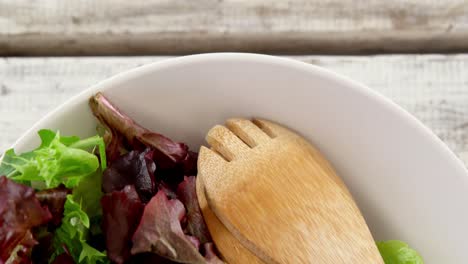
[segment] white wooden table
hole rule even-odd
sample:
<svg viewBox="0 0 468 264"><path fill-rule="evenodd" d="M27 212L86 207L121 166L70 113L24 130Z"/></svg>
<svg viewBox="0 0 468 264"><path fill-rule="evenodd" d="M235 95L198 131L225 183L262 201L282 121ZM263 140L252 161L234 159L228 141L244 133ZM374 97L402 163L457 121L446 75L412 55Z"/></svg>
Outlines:
<svg viewBox="0 0 468 264"><path fill-rule="evenodd" d="M0 55L6 56L0 59L0 151L4 151L24 131L53 108L78 92L103 79L119 72L144 64L187 53L217 51L240 51L296 54L293 58L325 67L361 82L390 98L414 115L430 128L468 165L468 53L468 17L468 0L435 1L401 0L382 1L326 0L313 2L304 0L279 1L267 0L209 0L191 1L185 0L111 1L9 0L0 0ZM79 57L82 55L112 55L116 57ZM53 55L63 55L67 57L49 57Z"/></svg>

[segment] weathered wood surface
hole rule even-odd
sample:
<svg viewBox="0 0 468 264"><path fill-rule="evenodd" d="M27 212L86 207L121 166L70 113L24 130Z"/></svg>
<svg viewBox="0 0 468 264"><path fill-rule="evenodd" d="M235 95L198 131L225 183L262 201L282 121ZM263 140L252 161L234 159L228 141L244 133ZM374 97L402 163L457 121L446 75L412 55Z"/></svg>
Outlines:
<svg viewBox="0 0 468 264"><path fill-rule="evenodd" d="M280 1L274 0L160 0L131 1L123 0L86 0L74 1L52 0L0 0L0 55L59 55L174 54L214 51L239 51L306 54L329 53L429 52L453 52L468 51L468 0L360 0L323 0L319 1L297 0Z"/></svg>
<svg viewBox="0 0 468 264"><path fill-rule="evenodd" d="M293 58L322 66L348 76L365 84L392 99L418 118L429 127L453 150L468 164L468 55L400 55L396 56L298 56ZM23 132L46 113L70 97L97 82L116 73L144 64L164 59L167 57L107 57L65 58L16 58L0 59L0 151L5 150Z"/></svg>

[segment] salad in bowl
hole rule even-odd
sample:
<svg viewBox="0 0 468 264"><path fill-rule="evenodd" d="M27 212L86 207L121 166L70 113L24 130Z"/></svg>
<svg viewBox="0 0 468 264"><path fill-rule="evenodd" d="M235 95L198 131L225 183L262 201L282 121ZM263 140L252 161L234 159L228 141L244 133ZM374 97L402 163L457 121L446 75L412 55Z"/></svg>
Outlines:
<svg viewBox="0 0 468 264"><path fill-rule="evenodd" d="M468 233L468 184L467 171L462 162L427 128L400 107L367 87L319 67L290 59L261 55L237 54L206 54L174 58L136 68L103 81L75 96L31 127L15 144L13 149L5 152L0 165L0 263L205 263L225 261L213 242L200 214L193 187L197 179L196 154L210 128L231 117L256 117L274 121L298 132L323 154L343 180L360 209L386 263L438 263L457 264L468 258L465 240Z"/></svg>
<svg viewBox="0 0 468 264"><path fill-rule="evenodd" d="M195 186L197 171L197 153L189 149L187 144L175 142L167 137L147 129L122 112L100 92L90 97L89 106L100 125L95 136L82 139L76 136L61 135L59 131L44 129L38 131L41 144L34 150L17 154L13 149L6 151L0 166L0 239L1 248L0 263L224 263L211 238L199 206ZM386 264L422 264L423 260L419 254L405 243L397 240L376 242Z"/></svg>

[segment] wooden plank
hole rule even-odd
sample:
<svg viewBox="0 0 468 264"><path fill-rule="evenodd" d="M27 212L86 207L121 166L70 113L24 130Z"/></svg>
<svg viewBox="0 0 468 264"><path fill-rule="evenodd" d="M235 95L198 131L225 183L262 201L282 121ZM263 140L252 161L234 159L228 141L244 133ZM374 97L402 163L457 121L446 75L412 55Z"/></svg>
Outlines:
<svg viewBox="0 0 468 264"><path fill-rule="evenodd" d="M468 50L468 0L392 0L388 1L374 0L361 1L351 0L323 0L319 1L297 0L282 1L270 0L149 0L142 1L110 0L104 1L87 0L75 1L51 0L0 0L0 55L98 55L179 54L214 51L247 51L251 52L311 54L326 53L434 52L459 52Z"/></svg>
<svg viewBox="0 0 468 264"><path fill-rule="evenodd" d="M438 135L444 142L468 164L468 55L399 55L397 56L299 56L294 58L330 69L361 82L392 99L418 118ZM4 150L13 143L16 138L46 113L59 104L91 85L116 73L144 64L164 59L167 57L104 57L70 58L18 58L0 59L0 152Z"/></svg>

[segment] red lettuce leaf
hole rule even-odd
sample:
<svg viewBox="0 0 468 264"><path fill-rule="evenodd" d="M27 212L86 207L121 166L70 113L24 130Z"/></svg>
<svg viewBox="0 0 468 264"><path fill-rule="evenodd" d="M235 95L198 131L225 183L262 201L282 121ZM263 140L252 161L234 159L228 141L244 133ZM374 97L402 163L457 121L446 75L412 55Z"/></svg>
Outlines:
<svg viewBox="0 0 468 264"><path fill-rule="evenodd" d="M180 201L184 204L187 211L187 229L188 233L198 238L202 244L212 241L207 227L200 209L196 192L196 176L191 176L189 177L184 177L184 181L179 184L177 190L177 196Z"/></svg>
<svg viewBox="0 0 468 264"><path fill-rule="evenodd" d="M100 93L90 98L89 102L93 113L108 130L107 134L113 137L108 141L106 150L109 162L109 168L104 172L102 185L104 193L109 193L121 190L125 185L134 185L142 203L147 203L137 229L133 235L133 246L131 252L138 255L140 260L143 255L153 258L156 254L177 262L201 263L205 261L198 250L200 245L211 241L210 236L199 207L195 189L195 177L185 177L185 175L196 175L198 154L189 150L187 145L175 142L161 134L155 133L141 126L122 112ZM122 150L131 151L121 157ZM134 260L137 256L132 256L130 261ZM112 198L108 195L103 200ZM216 255L212 249L211 254Z"/></svg>
<svg viewBox="0 0 468 264"><path fill-rule="evenodd" d="M128 185L121 191L115 191L102 197L101 202L103 213L103 219L102 224L104 235L106 240L107 254L109 258L116 263L120 264L125 262L130 257L131 239L136 229L142 214L144 206L140 200L137 193L132 185Z"/></svg>
<svg viewBox="0 0 468 264"><path fill-rule="evenodd" d="M193 176L191 175L197 175L197 165L198 153L190 151L188 151L187 155L182 162L178 163L174 167L165 168L159 165L160 164L158 159L155 155L155 161L158 168L155 175L157 180L165 182L173 188L176 189L178 184L183 181L185 175Z"/></svg>
<svg viewBox="0 0 468 264"><path fill-rule="evenodd" d="M188 152L188 153L186 157L185 157L183 161L184 175L188 175L190 176L197 175L197 166L198 154L197 152L189 151Z"/></svg>
<svg viewBox="0 0 468 264"><path fill-rule="evenodd" d="M62 253L56 257L52 263L53 264L75 264L75 262L72 257L72 256L66 253Z"/></svg>
<svg viewBox="0 0 468 264"><path fill-rule="evenodd" d="M118 191L124 188L125 186L133 184L135 180L135 175L138 170L135 165L134 167L133 161L138 159L138 151L132 151L120 157L109 165L103 173L102 180L102 191L105 193L110 193L114 191Z"/></svg>
<svg viewBox="0 0 468 264"><path fill-rule="evenodd" d="M55 250L53 246L53 234L49 232L48 232L46 227L39 227L39 230L34 231L34 236L38 242L38 244L32 248L31 258L34 264L49 264L49 260L53 254Z"/></svg>
<svg viewBox="0 0 468 264"><path fill-rule="evenodd" d="M121 156L122 154L127 152L127 149L125 145L125 139L123 135L114 130L109 130L111 131L105 131L105 132L103 137L105 142L106 148L106 156L108 165Z"/></svg>
<svg viewBox="0 0 468 264"><path fill-rule="evenodd" d="M37 192L36 195L42 206L47 206L52 215L52 219L50 222L51 226L57 227L60 225L63 217L64 208L64 204L66 200L66 195L71 194L71 190L66 188L64 185L60 185L60 186L52 189L48 189Z"/></svg>
<svg viewBox="0 0 468 264"><path fill-rule="evenodd" d="M108 134L106 137L107 147L106 149L109 165L119 158L123 148L129 150L136 150L140 151L148 147L154 150L153 159L158 169L156 173L156 179L162 180L171 185L177 186L183 179L183 175L196 175L197 171L197 153L189 151L187 145L183 143L178 143L160 134L151 131L141 126L114 106L103 94L99 93L90 98L89 104L92 111L96 117L108 130ZM111 140L108 139L108 135L111 135Z"/></svg>
<svg viewBox="0 0 468 264"><path fill-rule="evenodd" d="M16 183L2 175L0 179L0 263L6 262L14 250L16 250L20 247L18 254L22 254L28 250L37 243L32 236L31 229L46 223L53 217L47 208L43 208L36 197L33 189L27 186Z"/></svg>
<svg viewBox="0 0 468 264"><path fill-rule="evenodd" d="M126 264L176 264L179 262L175 262L165 258L153 253L140 253L142 254L137 254L132 256L129 261L126 262Z"/></svg>
<svg viewBox="0 0 468 264"><path fill-rule="evenodd" d="M111 132L114 137L116 133L121 134L132 148L133 149L141 149L143 144L144 145L155 149L157 153L157 160L161 160L160 164L156 163L163 168L168 167L173 167L175 164L183 161L187 155L187 151L188 147L182 143L177 143L162 135L152 132L136 123L136 122L122 112L116 107L101 93L97 93L96 95L90 98L89 104L93 113Z"/></svg>
<svg viewBox="0 0 468 264"><path fill-rule="evenodd" d="M163 169L172 168L181 163L185 160L188 154L188 146L183 143L176 143L163 135L148 131L140 135L137 135L136 138L146 146L151 147L155 149L155 161L157 161L157 165Z"/></svg>
<svg viewBox="0 0 468 264"><path fill-rule="evenodd" d="M184 216L185 212L184 206L179 200L175 199L169 200L164 192L158 192L145 207L144 212L139 225L133 236L133 246L130 253L134 254L152 252L169 259L177 262L188 263L204 263L205 261L197 249L193 244L193 240L188 238L183 231L180 222Z"/></svg>
<svg viewBox="0 0 468 264"><path fill-rule="evenodd" d="M158 191L163 191L169 199L176 199L177 197L177 195L175 191L168 185L162 181L158 183Z"/></svg>
<svg viewBox="0 0 468 264"><path fill-rule="evenodd" d="M104 172L102 177L102 188L104 193L109 193L113 191L119 191L127 185L135 185L136 190L140 198L144 202L149 201L156 191L156 185L154 177L154 172L157 168L152 160L152 152L148 149L143 152L136 151L132 151L120 157L112 163L110 165Z"/></svg>
<svg viewBox="0 0 468 264"><path fill-rule="evenodd" d="M25 235L15 248L12 251L10 256L6 262L6 263L11 264L31 264L32 262L31 258L29 256L31 253L32 249L36 244L37 246L37 242L33 237L32 233L28 230ZM1 261L0 259L0 263L4 263Z"/></svg>

